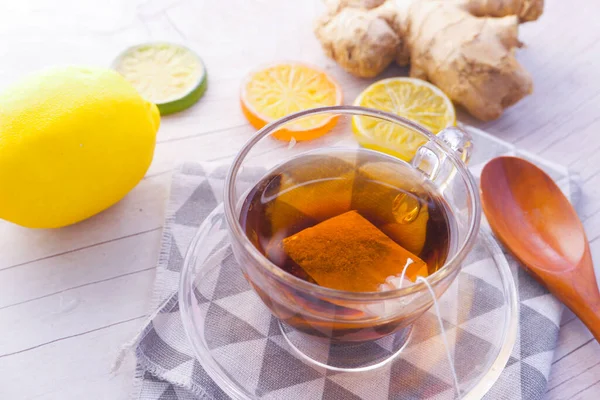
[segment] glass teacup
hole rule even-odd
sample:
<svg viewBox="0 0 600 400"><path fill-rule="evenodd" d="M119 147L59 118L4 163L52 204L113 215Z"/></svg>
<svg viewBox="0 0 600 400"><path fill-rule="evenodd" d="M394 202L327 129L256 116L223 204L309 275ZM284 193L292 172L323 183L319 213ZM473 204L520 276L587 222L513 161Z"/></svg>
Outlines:
<svg viewBox="0 0 600 400"><path fill-rule="evenodd" d="M405 147L414 147L413 155L399 144L396 153L402 154L405 160L394 159L394 165L420 177L446 205L452 227L449 233L449 244L442 265L424 278L438 297L442 295L456 277L462 261L473 246L479 227L481 212L476 185L466 166L471 150L471 142L468 134L457 128L450 127L435 135L413 122L385 112L353 106L338 106L313 109L293 114L263 128L243 146L231 166L225 183L223 209L232 250L246 279L274 316L278 319L287 342L305 358L324 367L337 370L364 370L374 368L385 363L401 350L409 337L411 324L433 305L433 299L427 286L422 279L408 286L368 292L345 291L317 285L285 271L265 256L251 239L240 220L240 214L250 190L258 184L268 171L299 157L317 152L329 154L360 148L359 142L351 127L353 118L367 118L370 124L380 124L391 131L401 129L407 138ZM315 122L315 117L325 125L338 122L333 131L319 138L308 141L296 141L294 134L295 130L306 126L309 120ZM377 153L377 147L361 138L360 144ZM289 143L273 139L283 136L293 138ZM388 344L373 347L372 343L386 339ZM207 230L211 222L210 217L199 230ZM325 344L329 348L323 353Z"/></svg>

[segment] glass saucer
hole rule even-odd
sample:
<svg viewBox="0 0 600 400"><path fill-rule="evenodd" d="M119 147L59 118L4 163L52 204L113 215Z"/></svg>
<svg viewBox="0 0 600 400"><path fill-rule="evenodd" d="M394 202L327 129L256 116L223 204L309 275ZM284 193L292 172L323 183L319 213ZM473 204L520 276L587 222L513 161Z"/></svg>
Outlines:
<svg viewBox="0 0 600 400"><path fill-rule="evenodd" d="M196 357L209 376L233 399L278 399L339 398L376 400L389 398L450 399L458 398L437 317L433 307L422 315L411 327L398 333L402 346L394 348L398 338L393 336L365 346L377 354L388 354L376 367L366 371L342 372L313 361L335 353L329 348L295 349L294 331L290 332L275 319L246 281L230 249L222 209L218 207L209 217L210 228L200 232L191 243L182 272L180 291L180 306L183 325ZM499 246L485 228L480 231L475 246L464 262L460 272L448 290L438 300L462 399L480 398L488 391L500 375L508 360L516 338L518 322L518 301L511 270Z"/></svg>

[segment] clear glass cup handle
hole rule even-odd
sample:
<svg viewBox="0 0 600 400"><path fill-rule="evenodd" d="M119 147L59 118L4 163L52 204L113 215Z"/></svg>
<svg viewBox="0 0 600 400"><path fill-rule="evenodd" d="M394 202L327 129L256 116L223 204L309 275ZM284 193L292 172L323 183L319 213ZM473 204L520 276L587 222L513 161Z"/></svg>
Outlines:
<svg viewBox="0 0 600 400"><path fill-rule="evenodd" d="M447 182L454 174L456 170L444 153L429 141L418 149L411 163L414 167L418 169L428 177L432 181L440 183ZM463 162L468 163L472 152L472 139L470 134L464 130L457 127L448 127L437 134L437 137L445 142L453 150L457 153Z"/></svg>

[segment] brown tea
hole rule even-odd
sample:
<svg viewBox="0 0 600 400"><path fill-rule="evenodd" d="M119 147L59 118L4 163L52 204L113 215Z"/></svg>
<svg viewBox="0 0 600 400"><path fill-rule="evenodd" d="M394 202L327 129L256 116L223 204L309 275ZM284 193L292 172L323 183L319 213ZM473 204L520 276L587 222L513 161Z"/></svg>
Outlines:
<svg viewBox="0 0 600 400"><path fill-rule="evenodd" d="M314 152L291 159L268 173L249 193L242 207L240 221L247 235L257 249L280 268L300 278L319 285L341 290L367 292L390 289L390 278L400 276L405 269L405 276L413 282L417 276L427 276L443 266L449 250L451 223L448 206L426 181L414 170L401 161L374 151L358 149Z"/></svg>

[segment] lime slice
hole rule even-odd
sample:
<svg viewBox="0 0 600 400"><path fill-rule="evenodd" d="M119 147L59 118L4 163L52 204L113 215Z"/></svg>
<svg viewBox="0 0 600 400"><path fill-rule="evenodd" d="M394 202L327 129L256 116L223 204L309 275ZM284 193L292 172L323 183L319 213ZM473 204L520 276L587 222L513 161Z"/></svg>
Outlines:
<svg viewBox="0 0 600 400"><path fill-rule="evenodd" d="M161 115L165 115L181 111L188 108L197 102L205 92L207 85L207 77L206 70L202 61L196 54L184 46L162 42L160 43L149 43L131 47L119 55L113 64L113 68L132 84L145 99L157 105Z"/></svg>

